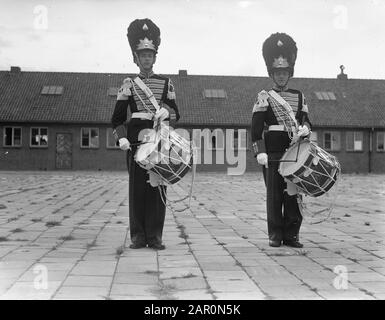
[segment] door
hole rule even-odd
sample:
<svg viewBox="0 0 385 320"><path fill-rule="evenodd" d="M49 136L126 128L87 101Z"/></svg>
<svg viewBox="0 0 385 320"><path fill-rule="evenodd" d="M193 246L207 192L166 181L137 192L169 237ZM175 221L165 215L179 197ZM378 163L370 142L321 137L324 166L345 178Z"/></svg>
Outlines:
<svg viewBox="0 0 385 320"><path fill-rule="evenodd" d="M72 169L72 134L70 133L57 133L56 138L56 169Z"/></svg>

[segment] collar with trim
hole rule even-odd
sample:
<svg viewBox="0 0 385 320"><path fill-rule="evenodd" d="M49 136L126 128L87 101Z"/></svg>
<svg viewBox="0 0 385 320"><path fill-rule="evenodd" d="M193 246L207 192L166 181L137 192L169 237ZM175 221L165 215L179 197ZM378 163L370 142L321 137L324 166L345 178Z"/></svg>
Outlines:
<svg viewBox="0 0 385 320"><path fill-rule="evenodd" d="M147 79L153 76L154 74L154 72L152 71L148 72L140 71L141 72L137 75L141 78Z"/></svg>
<svg viewBox="0 0 385 320"><path fill-rule="evenodd" d="M279 87L276 85L273 86L275 87L271 88L277 92L284 92L289 90L289 89L288 85L285 85L285 87Z"/></svg>

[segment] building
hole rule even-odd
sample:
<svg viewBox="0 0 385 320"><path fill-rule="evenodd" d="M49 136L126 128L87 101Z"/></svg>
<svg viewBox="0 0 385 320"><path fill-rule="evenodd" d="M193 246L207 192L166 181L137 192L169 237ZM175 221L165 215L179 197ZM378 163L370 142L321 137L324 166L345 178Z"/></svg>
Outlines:
<svg viewBox="0 0 385 320"><path fill-rule="evenodd" d="M129 74L49 72L24 72L18 67L11 67L10 71L0 71L0 170L126 170L125 154L115 144L110 126L110 119L115 104L117 89ZM290 86L302 90L307 100L313 125L313 139L324 149L338 157L344 172L385 173L385 80L349 79L342 71L337 77L328 79L312 78L293 78ZM181 117L178 127L190 130L205 130L208 139L202 139L199 148L210 150L214 153L225 150L230 145L245 151L247 156L247 170L260 170L253 157L250 146L249 131L253 104L258 91L271 87L271 80L266 77L188 75L186 70L180 70L177 75L169 75L175 86ZM229 165L225 160L225 164L200 164L197 170L217 171L225 170ZM234 128L234 136L226 137L223 131ZM246 129L247 135L240 134Z"/></svg>

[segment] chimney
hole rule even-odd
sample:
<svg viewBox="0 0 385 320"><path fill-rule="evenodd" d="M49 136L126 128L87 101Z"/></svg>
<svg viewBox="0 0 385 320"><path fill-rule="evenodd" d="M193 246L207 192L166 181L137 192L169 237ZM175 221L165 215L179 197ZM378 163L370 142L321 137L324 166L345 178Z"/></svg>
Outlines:
<svg viewBox="0 0 385 320"><path fill-rule="evenodd" d="M344 69L346 68L342 65L340 66L341 72L341 73L337 75L337 79L342 80L347 80L348 78L347 74L344 74Z"/></svg>
<svg viewBox="0 0 385 320"><path fill-rule="evenodd" d="M11 66L10 71L10 72L14 74L19 73L21 72L21 68L18 66Z"/></svg>
<svg viewBox="0 0 385 320"><path fill-rule="evenodd" d="M187 77L187 70L179 70L179 76L183 77Z"/></svg>

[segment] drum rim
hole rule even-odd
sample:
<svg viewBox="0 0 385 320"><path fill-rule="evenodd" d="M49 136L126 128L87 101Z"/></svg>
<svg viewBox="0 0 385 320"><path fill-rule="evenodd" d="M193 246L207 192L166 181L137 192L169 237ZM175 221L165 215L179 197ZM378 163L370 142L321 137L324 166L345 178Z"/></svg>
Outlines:
<svg viewBox="0 0 385 320"><path fill-rule="evenodd" d="M191 168L193 164L193 157L190 153L190 157L188 163L181 162L181 164L175 172L171 170L173 172L167 172L166 169L159 165L159 163L154 165L154 167L150 169L153 172L161 176L162 179L166 181L170 184L173 184L179 181L188 173ZM158 173L158 171L162 171L162 170L169 175L163 174L164 175Z"/></svg>
<svg viewBox="0 0 385 320"><path fill-rule="evenodd" d="M154 141L148 142L139 146L139 148L137 148L135 155L135 161L140 162L145 161L151 153L153 153L156 149L159 143L159 139L156 140L158 141ZM143 159L138 159L139 154L140 154L143 153L146 155ZM145 154L143 150L147 150L146 151Z"/></svg>
<svg viewBox="0 0 385 320"><path fill-rule="evenodd" d="M301 162L299 157L298 160L296 163L297 166L294 171L292 170L289 172L284 174L283 171L283 167L288 163L282 162L280 163L279 170L280 174L285 177L292 175L293 175L299 170L300 170L305 163L309 158L309 157L312 156L309 152L309 156L305 158ZM289 153L289 150L295 150L293 149L298 148L298 144L294 144L287 149L283 155L280 160L285 160L285 156ZM298 142L300 146L299 155L301 152L301 145L304 144L308 145L310 150L311 146L311 145L310 141L304 140ZM289 167L288 164L287 167Z"/></svg>

